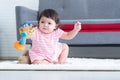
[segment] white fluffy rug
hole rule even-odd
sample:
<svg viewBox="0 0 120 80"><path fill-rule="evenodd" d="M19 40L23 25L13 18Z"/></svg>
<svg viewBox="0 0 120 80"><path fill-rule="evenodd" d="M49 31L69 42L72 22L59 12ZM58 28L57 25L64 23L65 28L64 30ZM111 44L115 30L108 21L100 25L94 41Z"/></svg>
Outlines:
<svg viewBox="0 0 120 80"><path fill-rule="evenodd" d="M120 70L120 59L99 59L83 58L68 58L67 62L69 63L65 64L41 64L37 65L29 64L17 64L17 61L1 61L0 64L0 70Z"/></svg>

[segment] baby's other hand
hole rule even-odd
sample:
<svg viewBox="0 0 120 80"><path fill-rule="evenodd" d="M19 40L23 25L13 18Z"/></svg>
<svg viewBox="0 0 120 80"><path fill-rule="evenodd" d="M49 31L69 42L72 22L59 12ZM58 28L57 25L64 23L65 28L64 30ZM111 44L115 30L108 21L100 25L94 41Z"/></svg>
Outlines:
<svg viewBox="0 0 120 80"><path fill-rule="evenodd" d="M82 23L79 22L75 23L74 28L74 30L80 31L81 29L81 24Z"/></svg>

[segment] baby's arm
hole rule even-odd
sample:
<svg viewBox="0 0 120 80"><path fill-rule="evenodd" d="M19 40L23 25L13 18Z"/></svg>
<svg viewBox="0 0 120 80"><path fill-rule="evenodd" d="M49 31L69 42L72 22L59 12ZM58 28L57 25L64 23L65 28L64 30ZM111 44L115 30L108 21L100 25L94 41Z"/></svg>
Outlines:
<svg viewBox="0 0 120 80"><path fill-rule="evenodd" d="M62 36L61 35L61 39L64 39L69 40L74 38L81 29L81 24L82 23L78 22L76 24L75 22L74 29L72 31L68 32L64 32Z"/></svg>

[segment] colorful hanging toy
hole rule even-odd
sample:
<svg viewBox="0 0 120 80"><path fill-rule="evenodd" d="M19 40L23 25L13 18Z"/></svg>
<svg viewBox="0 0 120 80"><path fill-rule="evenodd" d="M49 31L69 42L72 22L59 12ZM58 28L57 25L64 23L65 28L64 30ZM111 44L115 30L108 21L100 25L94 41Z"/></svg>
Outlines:
<svg viewBox="0 0 120 80"><path fill-rule="evenodd" d="M25 49L26 39L31 37L35 30L34 26L33 25L33 24L26 22L25 23L21 25L23 26L19 28L19 32L21 36L20 40L15 42L14 44L14 48L16 48L18 50L24 50Z"/></svg>

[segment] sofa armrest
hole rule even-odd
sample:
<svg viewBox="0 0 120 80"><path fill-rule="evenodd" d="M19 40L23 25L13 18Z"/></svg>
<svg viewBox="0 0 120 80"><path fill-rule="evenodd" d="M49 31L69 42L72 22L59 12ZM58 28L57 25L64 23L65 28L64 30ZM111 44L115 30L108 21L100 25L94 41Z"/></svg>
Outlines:
<svg viewBox="0 0 120 80"><path fill-rule="evenodd" d="M19 31L18 31L21 26L21 24L23 24L25 22L31 22L31 23L36 25L37 23L38 18L37 20L38 15L38 11L33 10L22 6L16 6L15 10L16 12L16 22L17 36L17 40L21 39L20 38ZM30 39L29 41L28 39L26 43L28 44L31 43Z"/></svg>

